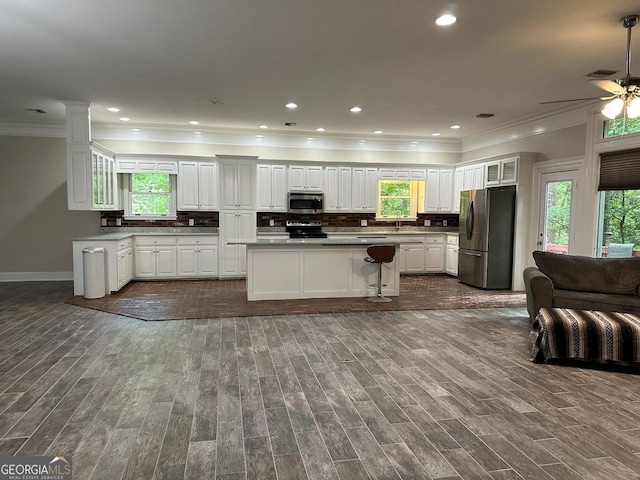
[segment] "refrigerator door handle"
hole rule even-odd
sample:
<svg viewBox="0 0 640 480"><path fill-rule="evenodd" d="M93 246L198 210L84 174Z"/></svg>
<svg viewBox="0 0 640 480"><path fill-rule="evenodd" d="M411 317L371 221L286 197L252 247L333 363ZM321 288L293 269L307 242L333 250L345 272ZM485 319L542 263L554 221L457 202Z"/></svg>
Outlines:
<svg viewBox="0 0 640 480"><path fill-rule="evenodd" d="M463 255L480 257L483 254L476 252L472 252L464 251L460 250L459 253Z"/></svg>
<svg viewBox="0 0 640 480"><path fill-rule="evenodd" d="M475 202L471 201L469 203L467 215L466 220L466 235L468 240L471 240L473 234L474 220L474 203Z"/></svg>

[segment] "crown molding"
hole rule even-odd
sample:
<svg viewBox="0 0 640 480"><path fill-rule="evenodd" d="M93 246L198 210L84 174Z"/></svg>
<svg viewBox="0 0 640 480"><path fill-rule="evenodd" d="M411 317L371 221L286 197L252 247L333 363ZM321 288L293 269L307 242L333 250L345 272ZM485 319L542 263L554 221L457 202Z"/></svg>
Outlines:
<svg viewBox="0 0 640 480"><path fill-rule="evenodd" d="M92 127L92 137L100 139L111 140L228 145L241 146L339 150L432 153L463 153L578 125L585 124L594 104L592 103L586 105L566 107L541 115L528 117L459 139L450 137L440 138L424 138L405 136L386 137L382 136L331 135L321 134L313 135L289 132L273 131L258 134L254 132L221 128L200 130L198 135L192 128L152 125L140 127L140 131L135 133L131 127L93 122ZM34 122L0 121L0 135L17 136L66 137L65 121Z"/></svg>
<svg viewBox="0 0 640 480"><path fill-rule="evenodd" d="M446 138L430 139L398 136L390 137L370 137L351 135L331 135L321 134L313 135L289 132L271 131L258 134L248 131L221 128L196 130L192 128L171 128L156 125L139 127L138 132L129 127L117 125L94 123L92 129L92 137L108 140L117 140L188 143L262 147L322 149L397 151L448 153L460 153L460 140L456 138Z"/></svg>
<svg viewBox="0 0 640 480"><path fill-rule="evenodd" d="M465 153L479 149L498 145L513 141L575 126L586 124L594 102L585 105L566 107L543 114L524 117L515 122L511 122L485 131L462 138L462 144L461 153Z"/></svg>
<svg viewBox="0 0 640 480"><path fill-rule="evenodd" d="M49 137L57 137L66 138L66 126L64 121L52 122L22 122L0 121L0 135L15 136L26 136Z"/></svg>

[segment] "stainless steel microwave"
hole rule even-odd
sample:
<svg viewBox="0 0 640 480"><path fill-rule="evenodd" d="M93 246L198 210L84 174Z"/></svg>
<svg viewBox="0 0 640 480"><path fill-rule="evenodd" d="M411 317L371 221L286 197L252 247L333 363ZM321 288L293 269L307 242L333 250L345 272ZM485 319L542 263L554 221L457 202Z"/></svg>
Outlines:
<svg viewBox="0 0 640 480"><path fill-rule="evenodd" d="M296 192L292 191L288 193L288 213L315 214L323 213L324 205L324 194L320 192Z"/></svg>

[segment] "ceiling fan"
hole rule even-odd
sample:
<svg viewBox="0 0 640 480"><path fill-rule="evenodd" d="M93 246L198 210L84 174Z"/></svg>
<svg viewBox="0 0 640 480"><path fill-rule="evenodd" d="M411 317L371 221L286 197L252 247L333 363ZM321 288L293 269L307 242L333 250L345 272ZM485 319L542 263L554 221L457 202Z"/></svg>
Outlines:
<svg viewBox="0 0 640 480"><path fill-rule="evenodd" d="M615 80L606 79L592 80L592 83L599 88L609 92L611 95L603 97L595 97L553 101L541 102L541 104L548 104L598 99L603 100L611 100L602 108L601 113L607 117L612 119L618 116L626 106L626 116L629 118L635 118L640 116L640 77L634 77L630 75L631 63L631 29L637 24L640 17L639 15L629 15L621 18L621 24L627 31L626 70L624 76Z"/></svg>

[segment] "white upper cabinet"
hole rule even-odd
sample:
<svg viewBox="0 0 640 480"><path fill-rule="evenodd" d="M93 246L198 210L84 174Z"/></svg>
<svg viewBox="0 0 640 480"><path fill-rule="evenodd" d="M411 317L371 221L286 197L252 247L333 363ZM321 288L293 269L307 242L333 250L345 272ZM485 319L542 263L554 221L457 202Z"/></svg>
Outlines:
<svg viewBox="0 0 640 480"><path fill-rule="evenodd" d="M245 160L219 160L220 177L221 209L239 209L254 210L256 204L255 200L256 192L256 162Z"/></svg>
<svg viewBox="0 0 640 480"><path fill-rule="evenodd" d="M425 212L432 213L436 213L451 212L453 208L453 169L428 168L426 172Z"/></svg>
<svg viewBox="0 0 640 480"><path fill-rule="evenodd" d="M377 208L378 194L378 176L379 178L378 168L368 167L352 167L352 211L372 212L376 212Z"/></svg>
<svg viewBox="0 0 640 480"><path fill-rule="evenodd" d="M425 180L426 176L426 172L425 169L407 168L381 168L379 171L379 178L382 179L412 180Z"/></svg>
<svg viewBox="0 0 640 480"><path fill-rule="evenodd" d="M178 168L178 210L184 210L189 211L196 210L213 211L218 210L217 196L218 192L218 185L217 162L180 161Z"/></svg>
<svg viewBox="0 0 640 480"><path fill-rule="evenodd" d="M288 188L291 191L323 191L323 167L318 165L289 165Z"/></svg>
<svg viewBox="0 0 640 480"><path fill-rule="evenodd" d="M485 170L485 163L476 163L478 164L473 164L455 167L453 183L452 204L452 212L459 213L460 192L464 190L472 190L483 189L485 186L484 180Z"/></svg>
<svg viewBox="0 0 640 480"><path fill-rule="evenodd" d="M257 210L262 211L286 211L287 186L286 177L286 165L257 164Z"/></svg>
<svg viewBox="0 0 640 480"><path fill-rule="evenodd" d="M92 144L91 136L89 102L65 101L66 115L67 174L67 197L69 210L115 210L119 209L118 187L114 154L107 150Z"/></svg>
<svg viewBox="0 0 640 480"><path fill-rule="evenodd" d="M325 170L325 201L324 210L328 212L343 211L350 211L352 206L352 171L351 167L342 167L328 166Z"/></svg>
<svg viewBox="0 0 640 480"><path fill-rule="evenodd" d="M169 157L159 156L148 156L128 155L124 156L118 155L116 161L116 169L117 173L153 173L178 174L178 160Z"/></svg>
<svg viewBox="0 0 640 480"><path fill-rule="evenodd" d="M115 163L113 156L93 148L91 150L91 172L92 210L119 210L118 186Z"/></svg>
<svg viewBox="0 0 640 480"><path fill-rule="evenodd" d="M452 200L453 204L452 211L455 213L459 213L460 207L460 193L463 189L464 179L464 168L457 167L454 172L453 186L452 195Z"/></svg>
<svg viewBox="0 0 640 480"><path fill-rule="evenodd" d="M512 158L508 158L487 162L485 165L485 182L486 186L505 185L517 183L518 164L518 160L517 156Z"/></svg>

